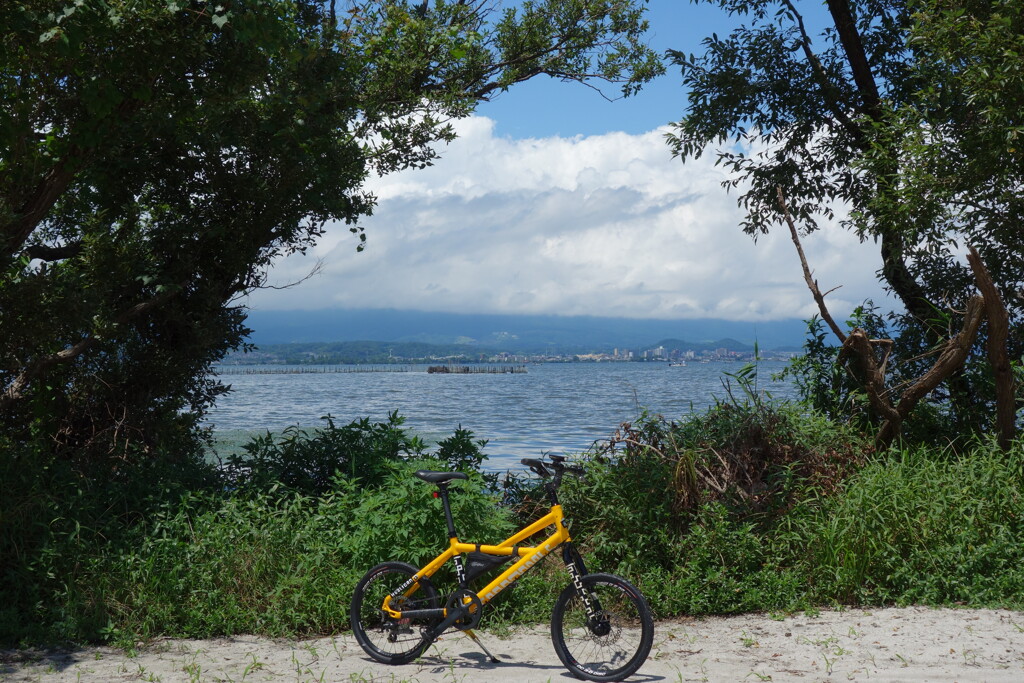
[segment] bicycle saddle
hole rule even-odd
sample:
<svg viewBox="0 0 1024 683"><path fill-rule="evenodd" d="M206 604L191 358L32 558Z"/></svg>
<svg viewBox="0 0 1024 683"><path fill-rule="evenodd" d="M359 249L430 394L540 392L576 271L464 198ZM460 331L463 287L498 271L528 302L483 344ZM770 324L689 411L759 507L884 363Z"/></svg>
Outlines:
<svg viewBox="0 0 1024 683"><path fill-rule="evenodd" d="M415 472L415 476L430 483L441 484L454 480L464 480L469 478L464 472L448 472L438 471L420 470Z"/></svg>

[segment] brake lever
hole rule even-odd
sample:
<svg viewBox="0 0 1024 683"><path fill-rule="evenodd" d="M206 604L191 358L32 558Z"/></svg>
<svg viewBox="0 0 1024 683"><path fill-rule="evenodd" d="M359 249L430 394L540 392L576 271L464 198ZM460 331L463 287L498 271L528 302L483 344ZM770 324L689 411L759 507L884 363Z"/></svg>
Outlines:
<svg viewBox="0 0 1024 683"><path fill-rule="evenodd" d="M565 458L561 456L554 456L550 456L552 460L552 468L561 474L568 473L580 477L585 474L585 470L581 467L564 464Z"/></svg>
<svg viewBox="0 0 1024 683"><path fill-rule="evenodd" d="M532 471L543 478L547 478L552 476L552 473L545 467L544 463L539 460L533 459L522 459L521 464L526 465Z"/></svg>

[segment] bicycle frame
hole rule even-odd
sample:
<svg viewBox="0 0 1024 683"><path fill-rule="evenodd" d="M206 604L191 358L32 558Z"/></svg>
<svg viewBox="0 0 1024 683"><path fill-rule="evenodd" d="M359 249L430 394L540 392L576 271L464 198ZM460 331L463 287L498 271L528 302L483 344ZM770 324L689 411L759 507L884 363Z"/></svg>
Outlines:
<svg viewBox="0 0 1024 683"><path fill-rule="evenodd" d="M568 531L563 524L563 512L560 504L554 504L547 514L497 545L485 545L460 542L456 535L449 538L449 547L385 599L382 609L395 619L414 617L427 618L449 616L445 608L398 611L390 607L391 599L400 595L410 596L419 586L419 580L432 577L448 560L455 559L460 587L465 587L465 575L461 560L461 554L475 551L494 556L511 556L517 553L520 559L478 592L481 605L486 604L503 590L512 584L528 570L563 544L571 541ZM535 546L521 546L520 543L550 526L555 526L555 532ZM576 580L577 569L574 565L570 570Z"/></svg>

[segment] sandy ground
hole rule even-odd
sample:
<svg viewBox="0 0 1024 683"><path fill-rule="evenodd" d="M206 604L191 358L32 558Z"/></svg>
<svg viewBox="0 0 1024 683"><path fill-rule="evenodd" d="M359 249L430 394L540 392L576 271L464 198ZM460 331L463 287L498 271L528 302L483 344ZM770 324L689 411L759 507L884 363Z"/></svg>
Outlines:
<svg viewBox="0 0 1024 683"><path fill-rule="evenodd" d="M733 616L658 623L652 655L632 681L962 681L967 682L1024 681L1024 612L993 610L937 610L916 607L903 609L824 611L819 614ZM484 643L501 661L491 664L471 640L460 634L444 637L416 663L394 667L377 664L364 655L349 635L302 641L283 641L252 637L196 641L164 640L131 653L102 647L55 651L0 651L0 680L13 682L118 681L249 681L253 682L364 681L572 681L553 651L546 628L537 627L503 638L481 631Z"/></svg>

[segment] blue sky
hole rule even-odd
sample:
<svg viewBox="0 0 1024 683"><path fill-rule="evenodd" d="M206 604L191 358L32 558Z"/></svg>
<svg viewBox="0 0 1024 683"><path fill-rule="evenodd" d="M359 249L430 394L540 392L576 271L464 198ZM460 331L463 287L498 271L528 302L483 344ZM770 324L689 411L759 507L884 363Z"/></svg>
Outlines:
<svg viewBox="0 0 1024 683"><path fill-rule="evenodd" d="M316 267L317 275L292 288L256 292L247 303L259 310L389 308L466 313L585 315L672 319L705 318L752 321L808 317L816 311L787 232L752 240L737 227L743 215L720 184L726 179L711 153L685 165L672 158L664 140L665 126L684 115L685 100L678 71L670 66L666 74L634 97L608 102L587 86L540 80L516 86L456 125L460 138L444 149L436 166L372 180L369 187L380 199L374 215L361 222L368 236L366 251L359 253L346 226L333 226L310 255L287 258L275 266L269 281L276 286L298 281ZM803 243L823 290L841 287L828 298L834 315L844 315L866 298L884 301L874 275L879 265L878 250L833 225L826 225ZM712 32L727 33L732 22L718 9L679 0L650 0L650 42L656 50L700 51L700 39ZM821 2L796 2L809 13L820 12Z"/></svg>
<svg viewBox="0 0 1024 683"><path fill-rule="evenodd" d="M533 137L595 135L616 131L639 134L649 131L681 117L685 103L679 70L671 68L666 75L649 84L639 93L631 97L608 101L592 89L576 84L561 83L550 79L535 79L516 87L493 102L482 104L477 114L495 119L497 135L517 137ZM704 4L695 5L686 0L650 0L647 12L650 27L648 38L649 46L661 54L668 48L698 53L701 39L713 32L727 31L731 22L719 8ZM610 98L621 95L614 86L606 86L602 89Z"/></svg>

